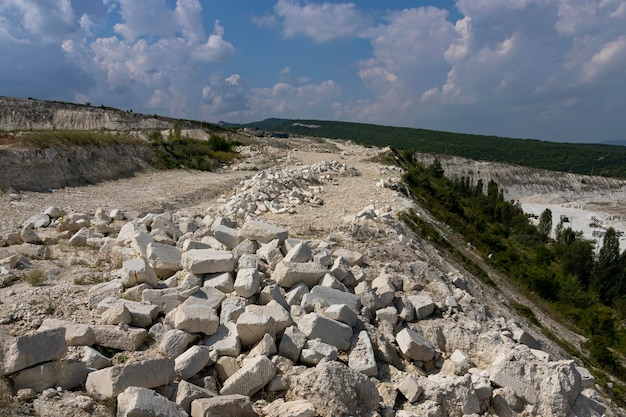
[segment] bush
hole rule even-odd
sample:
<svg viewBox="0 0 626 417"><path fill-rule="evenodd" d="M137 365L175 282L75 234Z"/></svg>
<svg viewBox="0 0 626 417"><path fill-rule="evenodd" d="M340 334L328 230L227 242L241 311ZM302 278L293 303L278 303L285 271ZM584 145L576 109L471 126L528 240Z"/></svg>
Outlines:
<svg viewBox="0 0 626 417"><path fill-rule="evenodd" d="M44 285L45 281L45 273L38 269L36 269L32 271L23 275L22 278L23 280L33 286L39 286Z"/></svg>

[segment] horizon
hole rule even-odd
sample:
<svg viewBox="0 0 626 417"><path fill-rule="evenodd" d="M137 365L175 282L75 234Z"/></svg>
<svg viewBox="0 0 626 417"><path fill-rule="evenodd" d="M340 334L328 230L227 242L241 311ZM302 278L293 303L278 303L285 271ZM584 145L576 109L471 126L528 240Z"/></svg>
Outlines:
<svg viewBox="0 0 626 417"><path fill-rule="evenodd" d="M279 0L263 2L200 0L146 0L140 3L129 0L58 0L53 2L0 0L0 40L5 64L0 69L0 95L102 105L177 118L246 124L270 118L340 121L514 138L576 143L606 143L626 140L626 70L626 7L620 0L580 0L575 3L534 0L511 2L400 0L390 5L368 0L357 2Z"/></svg>

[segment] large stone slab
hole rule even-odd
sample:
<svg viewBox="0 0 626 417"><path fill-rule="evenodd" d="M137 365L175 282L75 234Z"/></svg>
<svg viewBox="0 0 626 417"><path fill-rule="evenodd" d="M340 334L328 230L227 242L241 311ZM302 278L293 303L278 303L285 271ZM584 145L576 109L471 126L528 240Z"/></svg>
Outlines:
<svg viewBox="0 0 626 417"><path fill-rule="evenodd" d="M157 317L159 312L159 307L150 303L138 302L121 298L107 297L97 304L96 313L101 315L105 313L105 311L120 305L126 306L131 316L131 321L129 324L136 327L149 327Z"/></svg>
<svg viewBox="0 0 626 417"><path fill-rule="evenodd" d="M122 283L126 289L144 282L154 288L158 285L158 277L152 268L144 258L134 258L123 262L122 264L121 277Z"/></svg>
<svg viewBox="0 0 626 417"><path fill-rule="evenodd" d="M225 225L216 225L213 229L213 234L216 240L217 240L224 245L229 249L233 249L239 245L243 239L237 229L229 227Z"/></svg>
<svg viewBox="0 0 626 417"><path fill-rule="evenodd" d="M191 417L212 417L216 416L225 417L258 417L258 414L253 410L251 401L249 397L244 395L235 394L233 395L222 395L210 398L203 398L192 401L191 406Z"/></svg>
<svg viewBox="0 0 626 417"><path fill-rule="evenodd" d="M95 325L93 328L97 345L125 351L136 351L144 342L147 336L147 330L142 328L132 328L124 329L114 325Z"/></svg>
<svg viewBox="0 0 626 417"><path fill-rule="evenodd" d="M17 337L2 333L0 333L0 363L1 377L32 366L41 363L62 358L67 353L67 344L65 340L65 328L56 328Z"/></svg>
<svg viewBox="0 0 626 417"><path fill-rule="evenodd" d="M415 315L418 320L421 320L429 316L434 312L435 304L431 297L426 295L412 295L407 298L413 306L415 311Z"/></svg>
<svg viewBox="0 0 626 417"><path fill-rule="evenodd" d="M45 330L57 328L65 328L65 339L68 346L84 345L89 346L93 345L95 342L95 335L91 326L84 324L77 323L51 318L46 318L38 329L39 332Z"/></svg>
<svg viewBox="0 0 626 417"><path fill-rule="evenodd" d="M194 249L182 253L181 262L184 269L194 274L205 274L223 272L230 272L234 271L235 263L235 258L231 251L220 251L212 249Z"/></svg>
<svg viewBox="0 0 626 417"><path fill-rule="evenodd" d="M288 232L287 230L268 223L263 222L256 220L248 219L240 229L240 234L244 239L255 240L264 243L268 243L277 238L281 242L288 238Z"/></svg>
<svg viewBox="0 0 626 417"><path fill-rule="evenodd" d="M396 340L403 354L414 360L421 361L430 361L435 356L435 347L430 341L415 331L408 328L405 328L396 335Z"/></svg>
<svg viewBox="0 0 626 417"><path fill-rule="evenodd" d="M353 334L352 327L347 325L320 315L315 313L310 313L303 316L298 323L298 328L306 335L309 340L317 338L320 338L322 342L329 344L338 348L339 350L348 351L351 345L350 341Z"/></svg>
<svg viewBox="0 0 626 417"><path fill-rule="evenodd" d="M269 383L276 374L276 366L271 362L267 356L261 355L245 361L241 369L240 369L228 378L220 391L220 395L228 395L237 394L251 396Z"/></svg>
<svg viewBox="0 0 626 417"><path fill-rule="evenodd" d="M12 376L13 384L15 390L30 388L37 392L41 392L47 388L58 387L67 390L74 388L85 383L88 373L87 367L85 362L73 360L61 360L40 364L20 371Z"/></svg>
<svg viewBox="0 0 626 417"><path fill-rule="evenodd" d="M219 324L219 318L212 307L198 303L189 303L185 302L175 309L166 315L165 322L170 324L176 329L182 330L191 333L201 333L205 335L211 335L215 333Z"/></svg>
<svg viewBox="0 0 626 417"><path fill-rule="evenodd" d="M207 346L199 345L194 345L178 356L175 360L175 370L179 378L184 379L190 378L205 367L213 363L217 358L217 354L211 351L213 350Z"/></svg>
<svg viewBox="0 0 626 417"><path fill-rule="evenodd" d="M281 261L276 266L272 275L272 279L279 285L285 288L290 288L299 283L304 283L310 288L316 285L320 279L328 272L327 268L319 264L311 262L301 263Z"/></svg>
<svg viewBox="0 0 626 417"><path fill-rule="evenodd" d="M156 416L179 417L188 417L187 412L179 405L169 400L151 389L140 387L132 386L127 388L117 396L117 417L152 417Z"/></svg>
<svg viewBox="0 0 626 417"><path fill-rule="evenodd" d="M266 333L275 336L276 332L276 324L274 319L270 316L266 314L261 310L256 309L252 312L249 305L244 312L238 317L236 324L236 328L242 345L248 347L253 345L261 340Z"/></svg>
<svg viewBox="0 0 626 417"><path fill-rule="evenodd" d="M361 306L361 302L359 296L354 294L332 288L321 286L314 286L310 293L313 297L322 299L329 305L345 305L349 308L356 314L360 314Z"/></svg>
<svg viewBox="0 0 626 417"><path fill-rule="evenodd" d="M87 378L85 387L88 393L96 398L101 399L117 396L127 388L132 386L148 388L152 388L168 384L174 380L176 376L174 368L174 360L167 358L155 358L111 367L92 372Z"/></svg>
<svg viewBox="0 0 626 417"><path fill-rule="evenodd" d="M164 279L169 277L178 271L182 269L181 259L182 255L181 251L178 247L155 242L150 242L147 247L146 253L148 261L159 278Z"/></svg>

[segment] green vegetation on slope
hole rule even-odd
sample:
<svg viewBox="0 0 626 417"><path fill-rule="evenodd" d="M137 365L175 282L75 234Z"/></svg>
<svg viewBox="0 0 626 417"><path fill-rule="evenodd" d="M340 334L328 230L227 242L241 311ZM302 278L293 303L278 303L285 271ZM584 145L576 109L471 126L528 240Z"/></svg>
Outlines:
<svg viewBox="0 0 626 417"><path fill-rule="evenodd" d="M89 145L101 147L107 147L113 145L129 144L138 145L144 143L140 140L126 135L119 135L111 133L92 131L68 130L43 130L39 131L30 132L22 136L20 140L21 144L32 146L39 149L46 149L55 146L65 147L74 146L87 146Z"/></svg>
<svg viewBox="0 0 626 417"><path fill-rule="evenodd" d="M493 136L466 134L419 129L332 121L306 120L267 119L260 122L252 123L247 126L270 131L288 132L294 134L341 139L348 139L362 144L385 147L390 146L399 149L412 149L419 152L441 154L465 157L470 159L508 163L536 168L583 174L626 178L626 147L600 144L584 144L560 143L527 139L516 139Z"/></svg>
<svg viewBox="0 0 626 417"><path fill-rule="evenodd" d="M404 151L398 154L399 163L407 169L404 179L413 197L437 219L457 231L486 261L558 320L574 328L589 339L587 346L587 363L598 367L626 382L626 369L623 364L626 353L626 330L623 324L626 319L626 252L620 255L618 238L614 229L608 229L598 256L594 254L592 242L582 239L581 235L559 223L554 241L545 232L549 228L540 222L540 227L532 225L519 205L505 201L503 191L495 182L473 184L469 178L454 180L445 177L438 159L427 168L415 162L411 151ZM430 228L421 225L416 215L408 212L403 220L411 228L443 249L449 251L449 242L441 243L441 236ZM516 309L537 323L531 309L517 304ZM626 393L624 386L616 386L616 390ZM572 346L565 346L571 354ZM549 217L546 212L543 223ZM547 334L555 340L555 335Z"/></svg>

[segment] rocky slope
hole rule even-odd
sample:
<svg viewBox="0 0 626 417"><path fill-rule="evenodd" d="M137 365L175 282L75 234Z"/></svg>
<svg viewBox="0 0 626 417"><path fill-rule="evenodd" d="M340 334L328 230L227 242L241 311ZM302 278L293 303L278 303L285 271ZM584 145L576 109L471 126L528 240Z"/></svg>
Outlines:
<svg viewBox="0 0 626 417"><path fill-rule="evenodd" d="M171 128L174 120L162 117L153 117L122 110L69 103L47 101L32 99L23 99L0 96L0 130L6 131L52 129L83 130L97 130L101 129L126 131L133 130L142 130L167 129ZM192 128L193 124L189 122L179 121L181 128Z"/></svg>
<svg viewBox="0 0 626 417"><path fill-rule="evenodd" d="M591 374L505 305L499 295L403 226L396 214L414 204L385 186L398 180L400 171L372 162L375 150L330 141L324 152L263 146L247 150L274 159L274 166L253 175L234 170L247 178L234 190L221 196L198 191L195 199L178 198L190 192L181 177L162 177L169 187L154 194L143 193L142 176L118 189L119 197L106 195L107 185L65 191L75 198L50 193L45 199L32 192L4 198L7 204L26 202L23 212L14 214L16 226L1 236L0 275L5 286L0 289L0 343L2 407L7 415L72 416L152 415L185 416L458 416L465 415L540 416L595 416L620 414L609 398L610 388L596 385ZM150 209L165 197L170 202L168 211ZM189 181L206 181L200 173L188 172Z"/></svg>

